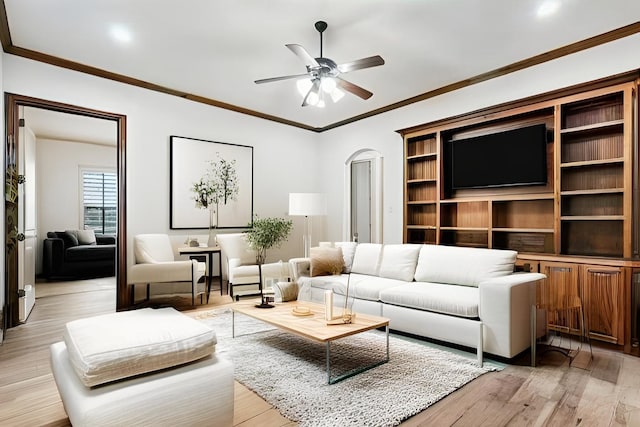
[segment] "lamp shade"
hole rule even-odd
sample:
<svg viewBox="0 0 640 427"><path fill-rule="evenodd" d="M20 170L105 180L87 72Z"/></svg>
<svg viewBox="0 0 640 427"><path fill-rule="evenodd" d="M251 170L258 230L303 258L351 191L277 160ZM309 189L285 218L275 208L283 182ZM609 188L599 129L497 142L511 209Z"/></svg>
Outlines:
<svg viewBox="0 0 640 427"><path fill-rule="evenodd" d="M322 193L289 193L289 215L296 216L315 216L326 215L327 213L326 195Z"/></svg>

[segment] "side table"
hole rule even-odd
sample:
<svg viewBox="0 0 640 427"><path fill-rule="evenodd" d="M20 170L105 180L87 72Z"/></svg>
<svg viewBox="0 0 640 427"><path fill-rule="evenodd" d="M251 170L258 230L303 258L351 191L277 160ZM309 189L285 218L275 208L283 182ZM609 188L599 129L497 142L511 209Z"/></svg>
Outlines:
<svg viewBox="0 0 640 427"><path fill-rule="evenodd" d="M219 275L215 277L219 278L220 294L223 295L222 261L221 256L221 250L220 246L204 247L200 246L194 247L186 247L188 246L177 248L180 255L207 255L207 283L206 302L209 303L209 296L213 279L213 254L218 253L218 259Z"/></svg>

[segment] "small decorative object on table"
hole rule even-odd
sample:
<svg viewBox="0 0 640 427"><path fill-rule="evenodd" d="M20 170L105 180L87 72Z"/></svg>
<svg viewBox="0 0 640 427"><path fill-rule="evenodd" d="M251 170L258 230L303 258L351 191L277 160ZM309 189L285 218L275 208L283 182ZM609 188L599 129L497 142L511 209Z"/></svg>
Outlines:
<svg viewBox="0 0 640 427"><path fill-rule="evenodd" d="M349 298L349 290L350 276L349 274L347 281L346 291L345 296L345 301L343 309L341 316L333 316L333 291L329 290L325 291L326 317L326 324L331 325L350 324L355 321L355 313L351 309L348 304ZM328 305L329 303L329 299L331 303L331 309ZM331 315L329 315L328 311L331 311Z"/></svg>

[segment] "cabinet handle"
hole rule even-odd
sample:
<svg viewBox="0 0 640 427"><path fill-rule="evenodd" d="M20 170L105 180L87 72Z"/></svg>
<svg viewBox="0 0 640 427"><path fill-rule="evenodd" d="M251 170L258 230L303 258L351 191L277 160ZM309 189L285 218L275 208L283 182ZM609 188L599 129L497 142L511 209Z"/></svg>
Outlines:
<svg viewBox="0 0 640 427"><path fill-rule="evenodd" d="M586 269L589 273L602 274L610 274L608 275L620 274L620 271L608 270Z"/></svg>

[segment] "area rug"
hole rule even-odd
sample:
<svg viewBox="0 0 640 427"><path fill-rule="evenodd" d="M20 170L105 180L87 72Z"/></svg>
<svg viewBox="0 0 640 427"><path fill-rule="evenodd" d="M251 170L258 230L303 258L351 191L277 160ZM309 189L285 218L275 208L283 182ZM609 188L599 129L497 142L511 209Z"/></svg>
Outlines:
<svg viewBox="0 0 640 427"><path fill-rule="evenodd" d="M235 366L235 379L255 392L280 411L285 418L298 422L300 426L394 426L414 415L481 375L498 367L486 364L482 369L476 366L474 357L466 357L419 342L391 335L390 340L390 361L386 363L332 385L327 384L325 346L276 329L239 313L235 318L236 339L231 337L231 314L227 309L200 313L197 317L215 329L218 340L216 352L233 361ZM386 345L384 332L372 331L335 341L332 345L332 376L355 367L378 361L385 357Z"/></svg>

